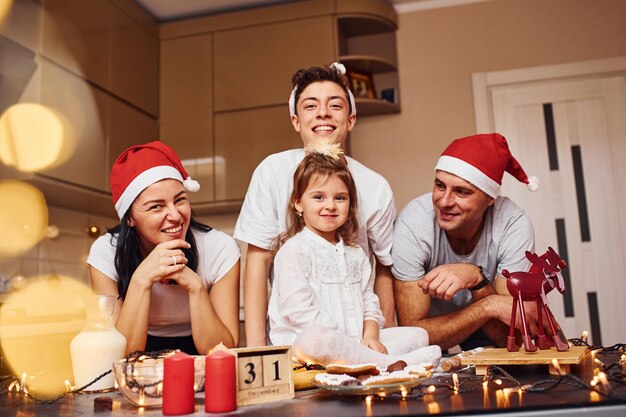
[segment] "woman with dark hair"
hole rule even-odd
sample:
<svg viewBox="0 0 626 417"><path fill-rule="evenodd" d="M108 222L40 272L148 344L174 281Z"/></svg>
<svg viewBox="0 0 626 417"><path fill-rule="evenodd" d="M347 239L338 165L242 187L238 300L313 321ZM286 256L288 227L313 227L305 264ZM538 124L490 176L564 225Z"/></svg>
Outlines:
<svg viewBox="0 0 626 417"><path fill-rule="evenodd" d="M238 345L239 285L240 251L233 238L194 220L187 192L199 190L199 184L189 177L176 153L162 142L155 141L129 148L120 155L113 165L110 178L114 204L121 223L93 242L88 260L92 286L97 294L117 296L117 300L114 316L116 327L127 338L127 353L137 350L179 349L191 354L205 354L220 341L231 348Z"/></svg>

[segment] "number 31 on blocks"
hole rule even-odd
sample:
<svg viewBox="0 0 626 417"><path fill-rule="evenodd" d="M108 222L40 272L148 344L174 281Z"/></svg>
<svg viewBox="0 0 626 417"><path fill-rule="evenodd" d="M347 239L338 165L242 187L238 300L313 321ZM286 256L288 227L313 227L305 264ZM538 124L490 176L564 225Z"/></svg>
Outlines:
<svg viewBox="0 0 626 417"><path fill-rule="evenodd" d="M230 350L237 355L237 405L241 406L286 399L294 398L294 386L292 377L291 346L268 346L266 347L238 348Z"/></svg>

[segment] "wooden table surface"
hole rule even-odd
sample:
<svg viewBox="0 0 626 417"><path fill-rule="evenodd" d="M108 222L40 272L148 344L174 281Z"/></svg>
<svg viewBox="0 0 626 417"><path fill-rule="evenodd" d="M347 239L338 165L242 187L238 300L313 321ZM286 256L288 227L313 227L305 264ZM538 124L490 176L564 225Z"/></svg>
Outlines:
<svg viewBox="0 0 626 417"><path fill-rule="evenodd" d="M482 387L482 381L474 375L473 368L458 373L461 384L461 392L457 394L446 388L437 388L433 394L422 395L422 388L418 387L404 400L398 393L382 398L374 398L369 404L364 397L338 395L315 389L297 392L296 398L269 403L246 406L225 415L264 417L296 417L319 416L326 417L424 415L428 414L451 415L481 414L515 416L583 416L626 417L626 386L614 384L614 393L621 397L611 400L567 384L560 384L553 389L542 393L525 392L520 396L515 387L505 398L502 388L513 386L506 381L499 387L492 382L486 393ZM15 393L0 395L0 417L56 416L87 416L92 415L104 417L141 416L162 416L161 408L145 409L134 407L118 392L104 394L75 394L64 398L52 404L39 404ZM556 381L559 377L549 375L546 365L524 365L503 368L523 384L531 384L540 380ZM593 373L594 366L589 355L580 365L572 367L572 374L589 383ZM104 395L113 398L113 410L109 412L93 413L94 398ZM452 384L451 374L436 374L422 386ZM204 413L204 394L198 393L194 415L212 415ZM604 360L609 361L609 357L605 355Z"/></svg>

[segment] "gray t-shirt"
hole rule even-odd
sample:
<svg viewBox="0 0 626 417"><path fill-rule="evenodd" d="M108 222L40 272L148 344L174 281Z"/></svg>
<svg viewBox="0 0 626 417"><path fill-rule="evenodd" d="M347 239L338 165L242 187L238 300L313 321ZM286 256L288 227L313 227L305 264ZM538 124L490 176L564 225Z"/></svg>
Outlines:
<svg viewBox="0 0 626 417"><path fill-rule="evenodd" d="M392 272L395 278L404 281L415 281L420 279L429 271L440 265L458 263L470 263L481 267L487 279L493 282L497 273L501 275L503 268L512 271L527 271L530 267L530 263L525 256L525 251L534 251L534 230L525 212L506 197L498 196L492 206L487 209L482 233L476 246L472 252L466 255L460 255L454 252L449 243L446 234L437 224L432 201L432 194L428 193L410 201L397 218L394 227L394 240L392 248ZM431 298L430 317L437 316L458 310L471 302L470 290L464 289L457 292L451 301Z"/></svg>

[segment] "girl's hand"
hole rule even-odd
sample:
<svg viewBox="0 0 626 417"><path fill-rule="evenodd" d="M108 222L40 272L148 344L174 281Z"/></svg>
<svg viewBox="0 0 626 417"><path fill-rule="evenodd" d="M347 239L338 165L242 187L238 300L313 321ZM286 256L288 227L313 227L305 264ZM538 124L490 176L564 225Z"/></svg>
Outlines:
<svg viewBox="0 0 626 417"><path fill-rule="evenodd" d="M380 353L387 354L387 349L378 339L374 338L364 337L361 343L365 345L371 349Z"/></svg>
<svg viewBox="0 0 626 417"><path fill-rule="evenodd" d="M191 246L184 240L176 239L158 244L140 264L135 271L131 279L131 283L140 284L146 288L150 287L157 282L167 282L168 276L181 272L185 268L188 261L181 248L188 248Z"/></svg>

